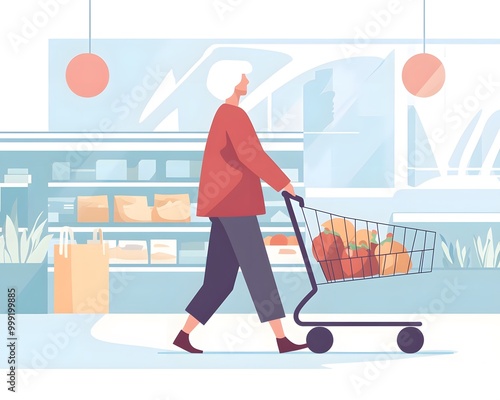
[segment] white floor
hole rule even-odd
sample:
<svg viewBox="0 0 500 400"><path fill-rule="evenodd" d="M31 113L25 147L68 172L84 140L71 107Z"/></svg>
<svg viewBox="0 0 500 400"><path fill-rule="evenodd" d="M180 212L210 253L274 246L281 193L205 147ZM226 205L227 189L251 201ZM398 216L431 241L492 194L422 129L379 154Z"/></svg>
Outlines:
<svg viewBox="0 0 500 400"><path fill-rule="evenodd" d="M499 399L500 347L498 337L500 330L500 315L428 315L412 316L390 315L352 315L348 320L422 320L425 343L421 351L428 355L420 357L400 358L394 357L397 328L333 328L335 342L331 352L371 353L370 361L338 362L314 369L246 369L242 366L235 370L215 369L181 369L59 370L49 369L20 371L17 398L28 399L48 398L95 399L172 400L189 399L302 399L306 398L337 399L449 399L454 397L493 400ZM192 335L193 343L208 352L229 352L220 356L229 359L241 356L241 352L276 352L275 343L270 328L259 323L254 315L216 315L206 326L198 328ZM93 337L106 342L176 351L171 343L184 319L184 315L108 315L99 320L91 329ZM297 327L290 316L284 320L287 335L295 341L305 340L307 328ZM321 318L346 319L345 315L307 316ZM206 357L185 354L188 357ZM274 357L288 357L278 354ZM289 360L297 362L297 357Z"/></svg>

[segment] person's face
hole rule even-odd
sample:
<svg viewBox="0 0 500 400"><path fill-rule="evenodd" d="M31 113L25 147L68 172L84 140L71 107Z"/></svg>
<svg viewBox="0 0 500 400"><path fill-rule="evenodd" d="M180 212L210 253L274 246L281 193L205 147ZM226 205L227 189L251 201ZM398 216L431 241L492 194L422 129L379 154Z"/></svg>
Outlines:
<svg viewBox="0 0 500 400"><path fill-rule="evenodd" d="M235 88L235 92L239 94L240 95L245 95L247 92L247 86L249 82L249 81L245 74L242 74L242 78L240 82Z"/></svg>

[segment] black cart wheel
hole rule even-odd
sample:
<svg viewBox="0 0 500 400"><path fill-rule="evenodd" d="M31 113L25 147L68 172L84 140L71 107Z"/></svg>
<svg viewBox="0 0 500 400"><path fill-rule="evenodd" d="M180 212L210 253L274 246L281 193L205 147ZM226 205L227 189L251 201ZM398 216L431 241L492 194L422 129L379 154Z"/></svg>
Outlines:
<svg viewBox="0 0 500 400"><path fill-rule="evenodd" d="M323 327L316 327L311 329L307 335L307 344L310 350L315 353L324 353L328 351L332 347L333 343L333 336L331 332L327 328Z"/></svg>
<svg viewBox="0 0 500 400"><path fill-rule="evenodd" d="M406 327L399 332L397 339L397 343L400 349L404 352L409 354L418 352L422 348L424 341L424 337L421 331L414 327Z"/></svg>

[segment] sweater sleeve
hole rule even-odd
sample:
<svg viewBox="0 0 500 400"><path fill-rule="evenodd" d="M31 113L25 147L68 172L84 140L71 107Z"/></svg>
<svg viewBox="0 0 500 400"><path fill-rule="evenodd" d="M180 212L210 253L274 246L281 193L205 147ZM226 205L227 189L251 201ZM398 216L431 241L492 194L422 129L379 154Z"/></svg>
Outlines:
<svg viewBox="0 0 500 400"><path fill-rule="evenodd" d="M237 116L227 131L229 137L238 157L238 160L276 191L281 191L291 181L264 150L258 138L254 128L246 112L238 108Z"/></svg>

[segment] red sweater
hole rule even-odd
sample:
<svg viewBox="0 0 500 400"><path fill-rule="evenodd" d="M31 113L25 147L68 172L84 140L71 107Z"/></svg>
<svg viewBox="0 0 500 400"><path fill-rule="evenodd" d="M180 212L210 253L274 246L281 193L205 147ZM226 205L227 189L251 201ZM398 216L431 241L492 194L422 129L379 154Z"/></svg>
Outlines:
<svg viewBox="0 0 500 400"><path fill-rule="evenodd" d="M197 215L208 217L249 216L265 214L265 208L261 184L261 179L270 185L275 191L280 191L291 181L264 151L251 122L245 111L237 106L222 104L218 109L215 115L208 135L202 164L198 198Z"/></svg>

